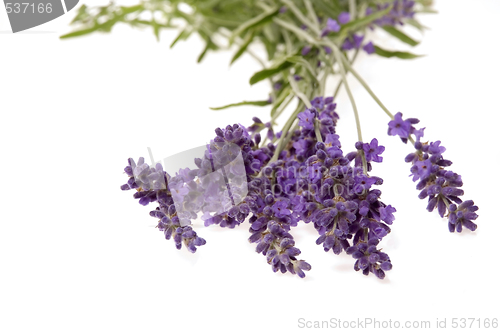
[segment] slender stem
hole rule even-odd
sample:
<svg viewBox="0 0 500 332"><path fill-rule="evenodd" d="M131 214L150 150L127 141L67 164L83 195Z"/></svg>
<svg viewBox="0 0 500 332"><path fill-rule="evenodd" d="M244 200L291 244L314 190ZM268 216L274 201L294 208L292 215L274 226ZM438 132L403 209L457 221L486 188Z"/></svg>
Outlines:
<svg viewBox="0 0 500 332"><path fill-rule="evenodd" d="M355 20L356 18L357 11L356 6L356 0L349 0L349 8L350 12L351 20Z"/></svg>
<svg viewBox="0 0 500 332"><path fill-rule="evenodd" d="M319 27L317 15L314 9L310 0L303 0L303 1L308 12L309 17L311 20L313 24L315 24L318 29L319 29Z"/></svg>
<svg viewBox="0 0 500 332"><path fill-rule="evenodd" d="M356 78L360 83L372 97L377 103L392 120L394 117L392 113L387 109L373 92L367 84L362 78L352 67L348 62L346 58L341 55L342 62L344 63L347 68Z"/></svg>
<svg viewBox="0 0 500 332"><path fill-rule="evenodd" d="M314 119L314 127L316 138L318 142L323 142L323 140L321 134L319 124L320 126L320 121L318 119Z"/></svg>
<svg viewBox="0 0 500 332"><path fill-rule="evenodd" d="M293 51L293 45L291 41L290 36L287 30L282 30L283 37L285 41L286 53L286 54L291 55Z"/></svg>
<svg viewBox="0 0 500 332"><path fill-rule="evenodd" d="M333 97L335 98L338 94L341 87L343 83L342 79L338 84L334 92ZM351 66L352 65L356 59L359 53L359 49L356 49L356 50L353 57L350 61Z"/></svg>
<svg viewBox="0 0 500 332"><path fill-rule="evenodd" d="M361 128L358 111L357 112L357 107L355 103L354 98L349 87L346 77L344 66L342 62L340 51L337 46L332 43L331 42L334 55L336 58L337 63L338 61L340 71L345 88L350 100L352 105L355 118L358 137L358 139L361 143L363 141L361 132ZM363 167L364 173L367 174L367 164L365 155L363 150L360 151L362 157Z"/></svg>
<svg viewBox="0 0 500 332"><path fill-rule="evenodd" d="M309 43L315 45L317 45L317 41L311 36L306 32L302 30L296 26L290 23L275 17L273 20L275 23L285 28L285 29L289 30L299 37L301 37Z"/></svg>
<svg viewBox="0 0 500 332"><path fill-rule="evenodd" d="M291 93L291 94L286 97L286 98L279 107L274 115L271 119L271 123L274 123L275 121L282 113L286 108L291 101L292 101L295 96L295 94Z"/></svg>
<svg viewBox="0 0 500 332"><path fill-rule="evenodd" d="M288 0L281 0L281 2L287 5L291 10L297 18L300 21L307 26L318 36L321 34L319 28L315 22L310 22L295 5L292 1Z"/></svg>
<svg viewBox="0 0 500 332"><path fill-rule="evenodd" d="M326 81L330 73L331 69L332 68L325 68L322 78L320 81L320 95L323 96L325 95L326 83Z"/></svg>
<svg viewBox="0 0 500 332"><path fill-rule="evenodd" d="M312 104L310 102L308 97L302 92L300 90L296 82L292 76L289 77L289 82L295 95L300 98L305 105L309 108L313 107L312 106Z"/></svg>
<svg viewBox="0 0 500 332"><path fill-rule="evenodd" d="M268 164L273 162L277 160L279 155L285 146L291 138L291 136L293 132L287 137L290 128L296 119L302 108L303 104L299 102L299 103L296 109L288 120L283 127L281 137L275 152Z"/></svg>

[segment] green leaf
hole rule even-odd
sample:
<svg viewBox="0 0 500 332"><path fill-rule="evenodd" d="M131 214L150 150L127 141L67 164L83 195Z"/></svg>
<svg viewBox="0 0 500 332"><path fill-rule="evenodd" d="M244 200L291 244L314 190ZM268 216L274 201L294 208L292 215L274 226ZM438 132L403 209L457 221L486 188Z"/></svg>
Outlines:
<svg viewBox="0 0 500 332"><path fill-rule="evenodd" d="M420 31L428 30L429 28L423 25L418 21L414 19L406 19L405 22L406 23L414 27Z"/></svg>
<svg viewBox="0 0 500 332"><path fill-rule="evenodd" d="M238 36L248 30L267 23L272 21L272 18L279 13L279 8L272 8L272 9L265 11L257 16L245 22L235 29L232 34L229 40L230 44L234 43L234 39Z"/></svg>
<svg viewBox="0 0 500 332"><path fill-rule="evenodd" d="M87 7L84 3L81 7L80 6L76 15L70 23L71 24L73 24L78 21L84 18L84 17L88 17L87 8Z"/></svg>
<svg viewBox="0 0 500 332"><path fill-rule="evenodd" d="M210 38L206 41L206 45L202 52L198 57L197 62L200 63L202 61L206 54L209 49L215 49L215 45Z"/></svg>
<svg viewBox="0 0 500 332"><path fill-rule="evenodd" d="M243 43L235 54L231 60L230 65L236 61L246 50L249 45L252 41L254 37L254 31L252 30L251 32L247 33L247 35L243 42Z"/></svg>
<svg viewBox="0 0 500 332"><path fill-rule="evenodd" d="M424 55L416 55L408 52L392 51L385 50L375 45L375 53L380 56L388 58L395 57L402 59L413 59L418 57L422 57Z"/></svg>
<svg viewBox="0 0 500 332"><path fill-rule="evenodd" d="M141 11L144 10L144 6L141 4L138 5L126 7L122 6L120 8L122 12L123 15L126 15L137 11Z"/></svg>
<svg viewBox="0 0 500 332"><path fill-rule="evenodd" d="M66 34L59 37L60 39L64 39L76 37L81 36L88 34L89 34L98 30L100 26L98 25L94 25L93 27L85 29L74 31Z"/></svg>
<svg viewBox="0 0 500 332"><path fill-rule="evenodd" d="M220 110L232 107L247 105L260 106L265 106L269 105L269 103L266 99L265 101L245 101L237 103L235 103L219 107L210 107L211 110Z"/></svg>
<svg viewBox="0 0 500 332"><path fill-rule="evenodd" d="M401 41L412 46L416 46L420 43L416 41L401 31L396 28L392 26L384 26L381 28Z"/></svg>
<svg viewBox="0 0 500 332"><path fill-rule="evenodd" d="M349 22L342 26L341 29L338 34L342 36L343 35L347 35L349 32L357 30L366 26L373 22L375 20L382 17L388 13L392 8L392 6L390 6L382 11L378 11L374 13L364 17Z"/></svg>
<svg viewBox="0 0 500 332"><path fill-rule="evenodd" d="M191 35L192 31L193 30L189 27L185 27L174 40L171 44L170 47L171 49L178 41L182 40L185 40Z"/></svg>
<svg viewBox="0 0 500 332"><path fill-rule="evenodd" d="M276 48L277 44L275 43L270 42L267 38L261 38L262 43L263 42L266 49L267 54L268 58L269 61L273 59L276 51Z"/></svg>
<svg viewBox="0 0 500 332"><path fill-rule="evenodd" d="M312 3L319 8L318 14L319 13L321 13L329 17L337 17L339 13L339 12L330 6L330 4L335 4L335 1L327 2L323 0L316 0Z"/></svg>
<svg viewBox="0 0 500 332"><path fill-rule="evenodd" d="M280 72L289 68L293 65L293 62L287 61L285 58L285 60L279 63L279 64L267 69L262 70L254 74L250 79L250 84L252 85L263 80L272 76Z"/></svg>

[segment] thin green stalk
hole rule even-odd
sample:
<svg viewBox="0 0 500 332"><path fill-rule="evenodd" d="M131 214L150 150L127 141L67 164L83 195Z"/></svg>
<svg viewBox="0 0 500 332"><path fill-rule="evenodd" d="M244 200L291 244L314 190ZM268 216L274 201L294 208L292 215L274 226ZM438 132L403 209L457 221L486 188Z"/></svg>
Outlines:
<svg viewBox="0 0 500 332"><path fill-rule="evenodd" d="M342 79L338 84L334 92L333 97L336 98L343 83ZM351 66L352 65L356 59L359 53L359 49L356 49L356 50L353 57L350 61Z"/></svg>
<svg viewBox="0 0 500 332"><path fill-rule="evenodd" d="M322 79L320 81L320 95L323 96L325 95L326 83L326 81L330 73L331 69L329 68L325 68Z"/></svg>
<svg viewBox="0 0 500 332"><path fill-rule="evenodd" d="M373 92L367 84L362 78L352 67L348 62L346 58L342 55L341 56L342 62L344 63L347 68L356 78L359 82L366 90L390 118L393 119L394 117L392 113L387 109Z"/></svg>
<svg viewBox="0 0 500 332"><path fill-rule="evenodd" d="M358 137L358 141L363 142L361 131L361 127L360 123L359 116L355 102L347 81L344 66L342 62L340 51L337 46L332 43L332 50L337 62L338 62L340 71L345 88L350 100L352 105L355 118ZM363 150L360 151L362 157L363 167L364 173L367 174L367 164L365 155Z"/></svg>
<svg viewBox="0 0 500 332"><path fill-rule="evenodd" d="M315 24L318 28L319 30L319 27L317 15L314 9L310 0L303 0L304 3L308 13L309 17L313 24Z"/></svg>
<svg viewBox="0 0 500 332"><path fill-rule="evenodd" d="M291 55L293 51L293 45L291 41L290 36L287 30L282 30L283 37L285 41L286 53L287 55Z"/></svg>
<svg viewBox="0 0 500 332"><path fill-rule="evenodd" d="M356 6L356 0L349 0L349 10L350 12L351 20L355 20L356 18L357 11Z"/></svg>
<svg viewBox="0 0 500 332"><path fill-rule="evenodd" d="M292 32L299 37L303 39L309 43L313 45L317 45L318 44L316 40L311 36L307 33L296 26L290 23L275 17L274 19L273 17L273 22Z"/></svg>
<svg viewBox="0 0 500 332"><path fill-rule="evenodd" d="M318 26L315 22L310 22L303 14L295 5L292 1L288 0L281 0L281 2L285 4L292 11L299 21L300 21L307 26L318 36L321 34L320 30Z"/></svg>
<svg viewBox="0 0 500 332"><path fill-rule="evenodd" d="M287 139L287 135L290 131L289 132L290 128L296 119L297 116L300 112L302 108L303 104L299 102L299 103L296 109L291 116L287 121L283 127L281 136L278 145L274 154L270 161L267 163L271 163L277 160L279 155L283 149L284 147L289 141L293 132L291 132Z"/></svg>
<svg viewBox="0 0 500 332"><path fill-rule="evenodd" d="M319 124L320 126L320 121L317 119L315 119L314 122L314 129L317 141L319 142L323 142L323 140L321 134Z"/></svg>
<svg viewBox="0 0 500 332"><path fill-rule="evenodd" d="M271 119L271 123L274 123L275 121L282 113L286 108L291 101L292 101L295 96L292 92L290 95L288 95L279 107L274 115Z"/></svg>
<svg viewBox="0 0 500 332"><path fill-rule="evenodd" d="M302 92L300 90L296 82L292 76L289 77L289 82L295 95L301 99L303 103L308 107L306 108L311 108L312 106L312 104L310 102L308 97Z"/></svg>

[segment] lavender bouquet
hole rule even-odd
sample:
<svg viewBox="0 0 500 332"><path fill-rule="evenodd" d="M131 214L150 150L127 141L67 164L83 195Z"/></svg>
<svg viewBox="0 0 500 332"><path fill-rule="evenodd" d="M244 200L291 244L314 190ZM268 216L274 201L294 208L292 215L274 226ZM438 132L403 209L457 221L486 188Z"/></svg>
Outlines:
<svg viewBox="0 0 500 332"><path fill-rule="evenodd" d="M383 29L391 36L411 46L419 43L404 32L401 26L410 25L419 30L425 29L416 18L418 14L431 12L432 1L387 0L317 0L155 1L151 0L129 7L114 5L91 8L82 5L72 23L78 28L60 38L75 37L99 31L108 32L119 22L137 26L151 26L157 38L161 29L179 28L180 32L171 46L197 32L207 42L198 59L202 60L208 52L230 47L236 48L231 64L246 52L262 64L263 69L250 78L250 85L266 80L270 85L269 99L239 102L211 109L218 110L245 105L272 108L267 120L255 117L250 125L232 124L215 129L215 137L205 146L196 150L195 167L183 167L169 174L161 163L147 164L142 157L135 161L131 157L125 169L128 180L120 189L135 191L133 196L143 205L157 204L150 216L158 220L157 228L180 249L184 247L192 253L207 242L193 229L200 218L206 226L234 228L248 221L251 242L276 272L295 274L302 278L312 268L306 261L298 258L301 252L295 245L292 229L301 222L310 223L318 233L316 244L337 255L343 252L354 257L354 270L383 279L392 266L389 255L378 246L391 229L396 208L381 201L383 179L372 174L372 164L382 162L384 149L375 138L364 141L355 100L346 78L351 73L389 118L387 128L380 128L411 147L405 160L420 199L428 199L427 210L448 219L449 232L475 231L478 208L472 200L463 200L462 180L460 175L448 169L452 162L444 158L445 147L438 141L424 141L424 129L416 118L404 118L401 112L394 114L387 109L354 68L354 63L360 51L387 58L414 59L420 56L408 52L385 49L369 38L371 30ZM335 100L342 86L348 94L354 116L358 140L351 151L344 148L336 131L339 121ZM296 105L290 117L279 128L277 120L294 101ZM331 77L339 81L332 95L326 92L326 80ZM260 58L252 49L258 44L264 45L267 55L267 61Z"/></svg>

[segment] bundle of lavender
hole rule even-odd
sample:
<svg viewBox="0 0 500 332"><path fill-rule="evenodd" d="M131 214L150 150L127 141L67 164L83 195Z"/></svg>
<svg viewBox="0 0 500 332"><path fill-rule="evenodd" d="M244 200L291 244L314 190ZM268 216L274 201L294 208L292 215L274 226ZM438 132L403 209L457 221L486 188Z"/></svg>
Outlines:
<svg viewBox="0 0 500 332"><path fill-rule="evenodd" d="M448 219L449 232L462 232L464 227L472 231L476 230L477 207L472 200L463 200L462 177L447 168L453 163L442 156L445 150L440 141L423 141L424 131L416 118L403 118L402 113L392 114L377 97L352 66L359 52L403 59L412 59L419 56L408 52L383 49L365 36L368 30L383 29L395 38L414 47L419 43L402 31L401 26L407 24L423 29L415 17L417 13L431 12L430 1L338 0L269 0L203 1L148 1L132 7L111 5L95 8L81 7L72 23L78 25L77 30L60 37L67 38L99 31L110 31L114 24L122 22L137 26L151 26L157 37L162 28L175 28L174 22L184 21L183 27L172 45L196 32L207 42L199 61L210 51L224 48L220 40L237 47L232 63L246 51L265 67L250 78L250 84L268 80L271 90L268 100L241 102L212 109L217 110L242 105L271 106L270 118L267 122L255 117L249 126L235 124L215 129L215 136L194 161L196 168L180 168L175 174L168 174L160 163L149 165L141 158L136 162L130 158L125 170L129 180L120 189L135 191L134 196L143 205L154 203L159 205L149 214L158 220L158 229L180 249L184 246L192 253L207 242L193 230L193 223L200 219L207 225L234 228L249 220L250 242L255 243L257 252L263 254L274 272L291 273L302 277L312 268L306 261L297 258L301 252L295 245L291 230L301 222L312 224L318 233L317 244L337 255L344 252L353 257L355 270L383 279L392 266L389 255L378 248L395 219L396 208L381 201L381 178L371 174L373 163L382 163L384 149L375 138L364 141L355 101L346 78L349 73L355 77L390 119L386 128L388 135L398 136L406 145L409 141L413 148L404 161L411 164L409 172L421 199L428 199L427 210ZM339 122L335 100L341 85L346 89L355 117L358 139L352 151L345 153L335 129ZM276 122L290 103L297 98L297 106L282 128L276 128ZM331 76L339 79L334 95L325 95L326 79ZM258 57L251 49L257 43L264 44L268 57L268 63Z"/></svg>

